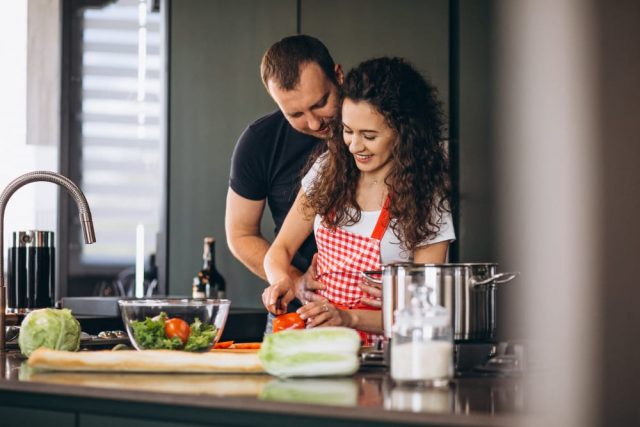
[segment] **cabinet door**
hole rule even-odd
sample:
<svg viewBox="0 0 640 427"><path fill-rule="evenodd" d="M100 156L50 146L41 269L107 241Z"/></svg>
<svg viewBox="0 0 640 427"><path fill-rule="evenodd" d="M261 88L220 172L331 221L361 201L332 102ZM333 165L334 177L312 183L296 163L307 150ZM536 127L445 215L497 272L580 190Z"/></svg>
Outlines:
<svg viewBox="0 0 640 427"><path fill-rule="evenodd" d="M301 32L317 37L327 45L335 61L342 64L346 72L352 67L362 61L377 56L398 56L406 58L418 68L438 89L446 112L448 107L449 81L449 2L445 0L349 0L301 0Z"/></svg>
<svg viewBox="0 0 640 427"><path fill-rule="evenodd" d="M195 427L202 424L193 424L170 422L164 422L152 420L147 420L136 418L128 418L108 416L84 414L79 414L78 427Z"/></svg>
<svg viewBox="0 0 640 427"><path fill-rule="evenodd" d="M2 414L0 425L5 426L18 426L41 427L76 427L76 416L74 413L45 410L30 408L18 408L14 407L0 406L0 414Z"/></svg>

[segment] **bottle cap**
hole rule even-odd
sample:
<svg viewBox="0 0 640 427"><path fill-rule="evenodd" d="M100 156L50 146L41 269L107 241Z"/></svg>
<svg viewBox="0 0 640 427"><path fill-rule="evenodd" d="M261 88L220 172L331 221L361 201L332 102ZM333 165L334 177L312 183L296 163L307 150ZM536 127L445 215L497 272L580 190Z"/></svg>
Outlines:
<svg viewBox="0 0 640 427"><path fill-rule="evenodd" d="M408 288L408 293L410 297L410 301L409 305L401 310L396 310L394 314L395 316L395 323L399 325L420 327L423 326L431 326L442 327L449 326L450 322L449 314L448 310L433 301L434 291L431 287L411 284Z"/></svg>
<svg viewBox="0 0 640 427"><path fill-rule="evenodd" d="M24 247L47 248L54 248L54 232L52 231L28 230L30 231L19 231L13 232L13 247Z"/></svg>

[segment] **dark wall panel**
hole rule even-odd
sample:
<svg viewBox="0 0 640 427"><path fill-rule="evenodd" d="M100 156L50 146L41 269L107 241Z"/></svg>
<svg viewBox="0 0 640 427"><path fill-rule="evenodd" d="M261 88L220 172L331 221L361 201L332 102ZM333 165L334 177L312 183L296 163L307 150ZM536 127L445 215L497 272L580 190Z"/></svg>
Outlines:
<svg viewBox="0 0 640 427"><path fill-rule="evenodd" d="M377 56L389 55L407 58L438 88L446 111L448 107L449 65L448 45L449 35L449 2L445 0L353 0L349 1L337 0L301 0L301 32L318 37L328 46L335 60L343 65L345 72L361 61Z"/></svg>
<svg viewBox="0 0 640 427"><path fill-rule="evenodd" d="M460 198L459 257L462 262L485 262L496 261L497 251L495 244L496 227L495 220L495 201L493 195L495 168L492 131L492 108L491 47L492 14L487 1L460 0L459 31L460 40L459 63L459 144Z"/></svg>
<svg viewBox="0 0 640 427"><path fill-rule="evenodd" d="M446 0L300 0L238 0L180 0L171 2L170 53L169 240L169 288L172 294L189 294L192 276L200 267L201 238L208 234L218 238L218 266L227 278L230 298L234 300L234 306L260 307L261 281L235 260L228 250L224 236L224 212L230 157L237 138L247 123L276 107L261 85L258 68L261 55L272 43L297 31L316 36L326 43L335 58L347 71L362 60L381 55L403 56L413 62L439 89L445 113L449 113L449 83L458 84L458 75L451 76L450 57L450 2ZM491 138L488 132L490 113L485 97L489 89L487 63L487 2L459 1L460 18L459 87L461 222L458 232L460 261L493 261L494 226L492 222L491 171ZM262 230L270 234L272 226L268 212Z"/></svg>
<svg viewBox="0 0 640 427"><path fill-rule="evenodd" d="M201 267L202 237L212 235L218 239L217 252L217 265L227 279L228 294L236 307L260 307L261 282L232 257L228 249L224 235L224 213L230 160L235 141L249 122L276 108L262 86L259 74L259 62L264 51L275 41L296 31L296 0L271 0L267 2L258 0L180 0L171 2L170 43L170 93L169 114L170 118L169 249L169 289L172 294L190 294L192 277Z"/></svg>

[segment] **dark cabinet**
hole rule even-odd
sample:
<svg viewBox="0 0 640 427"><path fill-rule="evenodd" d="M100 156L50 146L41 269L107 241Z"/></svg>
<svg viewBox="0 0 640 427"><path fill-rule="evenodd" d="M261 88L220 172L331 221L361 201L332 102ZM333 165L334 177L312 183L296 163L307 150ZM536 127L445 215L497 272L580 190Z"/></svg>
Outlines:
<svg viewBox="0 0 640 427"><path fill-rule="evenodd" d="M166 422L154 420L148 420L137 418L128 418L113 416L86 414L78 414L78 427L150 427L193 427L202 426L202 424L198 424L174 422Z"/></svg>
<svg viewBox="0 0 640 427"><path fill-rule="evenodd" d="M347 71L360 61L377 56L388 55L406 57L438 88L449 123L450 149L458 198L457 241L452 251L452 261L471 262L496 261L496 212L493 188L494 155L493 151L490 61L493 13L490 2L471 0L249 0L181 0L171 2L170 14L169 144L168 232L169 264L169 288L172 294L190 294L191 278L200 266L201 237L212 234L218 238L218 264L229 283L228 294L235 307L261 307L260 297L264 284L235 259L228 250L224 236L224 213L231 153L238 137L247 124L277 107L264 90L259 74L259 65L262 54L272 43L285 36L300 32L318 37L328 46L334 58ZM263 218L263 231L269 239L273 226L268 211Z"/></svg>
<svg viewBox="0 0 640 427"><path fill-rule="evenodd" d="M171 2L169 21L169 82L168 113L169 117L168 258L168 286L171 294L191 295L192 276L200 269L202 253L202 237L211 235L217 238L217 264L228 283L227 293L234 307L261 307L260 296L264 285L231 255L227 247L224 230L224 213L231 155L238 137L248 124L262 115L277 108L264 89L260 78L259 67L262 54L274 41L296 32L296 0L180 0ZM265 214L265 230L271 229L270 216Z"/></svg>
<svg viewBox="0 0 640 427"><path fill-rule="evenodd" d="M300 0L273 0L209 1L181 0L171 2L170 24L169 135L169 288L172 294L190 294L191 276L199 267L202 236L213 234L219 239L218 263L229 284L228 294L236 307L260 307L260 295L264 284L232 257L224 240L224 213L231 153L238 137L247 124L276 107L263 88L259 73L261 55L274 42L297 31L319 37L327 46L335 59L347 70L361 61L375 56L392 55L406 57L431 79L438 88L446 108L449 103L449 0ZM269 232L273 227L268 212L263 220L263 230Z"/></svg>
<svg viewBox="0 0 640 427"><path fill-rule="evenodd" d="M32 408L0 406L0 414L2 414L0 424L4 426L18 426L41 427L76 427L76 414L71 412L62 412Z"/></svg>
<svg viewBox="0 0 640 427"><path fill-rule="evenodd" d="M449 0L353 0L349 1L335 0L301 0L300 23L302 33L313 35L325 42L336 61L342 64L346 72L361 61L378 56L399 56L407 59L419 69L438 89L446 111L448 107L449 87Z"/></svg>

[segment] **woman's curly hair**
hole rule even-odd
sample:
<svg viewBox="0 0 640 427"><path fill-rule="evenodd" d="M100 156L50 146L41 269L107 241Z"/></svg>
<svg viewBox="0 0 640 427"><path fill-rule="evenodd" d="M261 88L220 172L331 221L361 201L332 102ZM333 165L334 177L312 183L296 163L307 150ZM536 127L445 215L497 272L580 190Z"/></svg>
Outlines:
<svg viewBox="0 0 640 427"><path fill-rule="evenodd" d="M366 102L382 115L398 137L392 149L390 173L385 179L391 199L389 209L394 233L402 243L403 249L413 251L423 242L434 237L439 233L443 215L450 211L451 195L447 154L443 137L444 118L435 88L428 82L407 62L400 58L381 57L362 62L347 74L343 88L343 96L355 102ZM357 223L361 217L361 210L356 201L356 191L360 173L353 157L343 139L341 124L335 123L333 137L328 141L327 152L318 176L307 192L306 206L323 217L323 224L330 228Z"/></svg>

